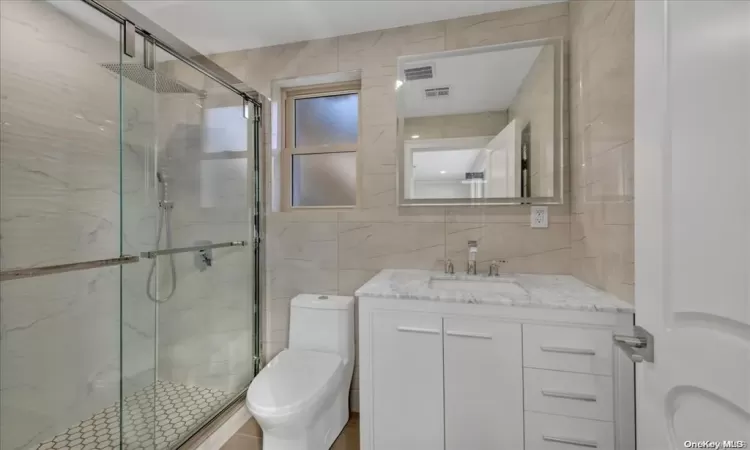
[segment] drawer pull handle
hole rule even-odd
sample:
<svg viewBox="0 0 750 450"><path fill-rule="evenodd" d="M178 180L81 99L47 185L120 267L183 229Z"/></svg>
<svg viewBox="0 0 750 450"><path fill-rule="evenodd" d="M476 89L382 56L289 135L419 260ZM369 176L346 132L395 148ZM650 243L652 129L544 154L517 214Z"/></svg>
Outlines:
<svg viewBox="0 0 750 450"><path fill-rule="evenodd" d="M471 338L483 339L492 340L492 335L480 333L465 332L453 331L446 331L446 335L451 336Z"/></svg>
<svg viewBox="0 0 750 450"><path fill-rule="evenodd" d="M592 394L583 394L566 392L542 389L542 395L545 396L550 397L567 399L584 401L591 402L596 402L596 396Z"/></svg>
<svg viewBox="0 0 750 450"><path fill-rule="evenodd" d="M543 435L542 438L545 441L557 443L567 444L577 446L589 448L597 448L598 446L597 442L595 441L566 438L550 436Z"/></svg>
<svg viewBox="0 0 750 450"><path fill-rule="evenodd" d="M559 353L563 353L581 355L590 355L592 356L596 354L594 350L592 349L569 348L565 347L557 347L541 346L540 349L544 352Z"/></svg>
<svg viewBox="0 0 750 450"><path fill-rule="evenodd" d="M430 329L425 328L411 327L399 326L396 330L403 332L407 332L427 334L440 334L440 330Z"/></svg>

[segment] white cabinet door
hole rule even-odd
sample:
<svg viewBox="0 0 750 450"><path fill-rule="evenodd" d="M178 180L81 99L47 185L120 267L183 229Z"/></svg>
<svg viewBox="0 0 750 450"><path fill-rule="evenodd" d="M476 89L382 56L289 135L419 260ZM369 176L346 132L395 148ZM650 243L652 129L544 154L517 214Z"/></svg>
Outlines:
<svg viewBox="0 0 750 450"><path fill-rule="evenodd" d="M444 327L445 429L445 450L522 449L524 444L523 413L522 347L521 324L454 318L447 318Z"/></svg>
<svg viewBox="0 0 750 450"><path fill-rule="evenodd" d="M444 445L443 426L443 371L442 348L442 317L434 315L404 312L375 312L372 316L371 330L372 342L371 346L373 399L373 436L374 450L442 450Z"/></svg>

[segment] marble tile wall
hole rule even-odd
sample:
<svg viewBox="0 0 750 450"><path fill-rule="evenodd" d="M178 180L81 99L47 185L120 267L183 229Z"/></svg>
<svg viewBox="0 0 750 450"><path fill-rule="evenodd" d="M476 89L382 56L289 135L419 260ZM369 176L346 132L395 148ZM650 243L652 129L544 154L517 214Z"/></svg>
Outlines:
<svg viewBox="0 0 750 450"><path fill-rule="evenodd" d="M267 273L264 344L266 361L287 344L290 298L304 292L349 295L380 270L386 268L442 269L446 258L451 257L459 269L465 257L463 249L471 238L479 238L480 270L485 270L492 259L508 259L504 270L515 270L566 273L570 272L570 218L568 205L550 207L550 229L529 229L529 207L422 207L398 208L396 197L396 65L398 56L433 52L548 37L568 37L568 6L566 2L548 5L312 41L214 55L214 60L249 85L270 97L272 80L357 70L361 72L362 128L360 134L359 166L361 183L359 203L355 209L343 211L302 211L269 213L266 219ZM358 382L355 370L353 405L356 409ZM264 124L270 123L270 108L265 108ZM270 142L270 126L264 128L266 144ZM270 176L267 176L267 192L271 192Z"/></svg>
<svg viewBox="0 0 750 450"><path fill-rule="evenodd" d="M633 158L634 70L634 1L572 1L570 5L571 53L571 182L573 196L571 229L572 251L572 274L582 280L611 292L626 301L633 302L634 276Z"/></svg>

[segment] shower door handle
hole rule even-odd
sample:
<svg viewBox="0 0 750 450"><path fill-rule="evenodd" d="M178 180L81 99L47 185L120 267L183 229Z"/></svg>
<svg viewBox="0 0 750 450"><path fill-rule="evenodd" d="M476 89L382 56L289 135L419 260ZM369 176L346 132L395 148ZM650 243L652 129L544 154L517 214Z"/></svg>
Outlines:
<svg viewBox="0 0 750 450"><path fill-rule="evenodd" d="M234 241L212 244L200 245L188 247L176 248L150 251L141 253L141 257L151 259L155 258L160 255L164 255L181 253L192 252L197 252L203 250L218 248L241 246L247 246L249 242L244 240L242 241Z"/></svg>
<svg viewBox="0 0 750 450"><path fill-rule="evenodd" d="M12 269L0 272L0 281L8 281L17 279L37 277L61 273L113 266L135 263L141 259L137 256L124 255L116 258L105 259L74 263L38 267L23 269Z"/></svg>

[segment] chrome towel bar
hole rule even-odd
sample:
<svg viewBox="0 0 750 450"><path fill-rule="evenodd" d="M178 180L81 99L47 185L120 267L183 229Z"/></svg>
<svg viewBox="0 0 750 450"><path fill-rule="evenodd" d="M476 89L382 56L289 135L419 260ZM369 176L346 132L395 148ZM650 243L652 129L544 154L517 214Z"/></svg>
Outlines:
<svg viewBox="0 0 750 450"><path fill-rule="evenodd" d="M150 251L141 253L141 257L145 258L152 259L160 255L164 255L181 253L192 252L203 250L218 248L241 246L247 246L249 241L232 241L220 243L178 248L176 248Z"/></svg>
<svg viewBox="0 0 750 450"><path fill-rule="evenodd" d="M134 256L124 255L117 258L105 259L74 263L38 267L22 269L12 269L0 272L0 281L6 281L25 278L37 277L61 273L113 266L135 263L139 261L139 256Z"/></svg>

